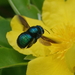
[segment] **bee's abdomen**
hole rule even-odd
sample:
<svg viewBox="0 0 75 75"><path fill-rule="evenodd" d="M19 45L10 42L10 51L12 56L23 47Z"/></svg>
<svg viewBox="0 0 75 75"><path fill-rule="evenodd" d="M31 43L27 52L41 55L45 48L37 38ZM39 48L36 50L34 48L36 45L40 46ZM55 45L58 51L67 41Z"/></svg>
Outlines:
<svg viewBox="0 0 75 75"><path fill-rule="evenodd" d="M26 33L21 33L23 34L20 34L17 40L17 43L20 48L25 48L32 39L32 36Z"/></svg>

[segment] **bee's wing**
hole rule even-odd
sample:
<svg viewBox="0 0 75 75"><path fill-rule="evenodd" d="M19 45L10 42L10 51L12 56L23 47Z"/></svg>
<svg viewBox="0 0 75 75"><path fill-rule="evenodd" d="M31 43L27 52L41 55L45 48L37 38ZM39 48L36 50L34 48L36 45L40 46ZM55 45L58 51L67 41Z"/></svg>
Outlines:
<svg viewBox="0 0 75 75"><path fill-rule="evenodd" d="M58 44L59 42L53 39L51 39L45 36L40 36L42 37L38 40L44 45L49 46L52 44L50 43Z"/></svg>
<svg viewBox="0 0 75 75"><path fill-rule="evenodd" d="M29 24L27 22L22 16L18 15L19 20L23 26L23 31L28 30L26 29L30 28Z"/></svg>
<svg viewBox="0 0 75 75"><path fill-rule="evenodd" d="M28 48L32 46L36 41L37 41L34 37L31 42L30 41L26 48Z"/></svg>

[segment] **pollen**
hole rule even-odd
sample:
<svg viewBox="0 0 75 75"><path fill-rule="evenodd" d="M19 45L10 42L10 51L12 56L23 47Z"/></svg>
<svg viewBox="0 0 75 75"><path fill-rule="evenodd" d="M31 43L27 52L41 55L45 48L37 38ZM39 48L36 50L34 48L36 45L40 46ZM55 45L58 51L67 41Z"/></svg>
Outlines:
<svg viewBox="0 0 75 75"><path fill-rule="evenodd" d="M63 25L57 25L57 26L52 28L50 32L51 34L50 35L51 37L56 39L57 40L61 42L62 43L54 44L52 43L50 47L49 48L51 52L51 54L52 54L56 55L54 56L61 59L63 59L66 52L70 47L71 49L71 47L75 41L75 26L73 25L66 24L68 25L61 24Z"/></svg>

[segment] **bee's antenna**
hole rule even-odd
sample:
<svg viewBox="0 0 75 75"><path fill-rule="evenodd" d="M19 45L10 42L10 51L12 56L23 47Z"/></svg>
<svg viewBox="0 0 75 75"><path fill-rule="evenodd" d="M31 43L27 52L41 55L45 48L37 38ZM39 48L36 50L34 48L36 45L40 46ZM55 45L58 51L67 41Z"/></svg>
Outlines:
<svg viewBox="0 0 75 75"><path fill-rule="evenodd" d="M50 32L48 30L44 29L45 30L50 34Z"/></svg>

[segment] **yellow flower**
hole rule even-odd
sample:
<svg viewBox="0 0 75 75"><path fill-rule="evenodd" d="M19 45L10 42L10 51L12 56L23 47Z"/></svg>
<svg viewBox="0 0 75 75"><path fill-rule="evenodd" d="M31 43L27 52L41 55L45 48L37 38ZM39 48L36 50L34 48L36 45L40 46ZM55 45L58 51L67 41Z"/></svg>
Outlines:
<svg viewBox="0 0 75 75"><path fill-rule="evenodd" d="M6 38L7 36L8 41L13 48L19 52L23 54L30 55L28 54L33 54L31 55L38 57L32 60L28 63L27 71L27 75L74 75L75 69L75 0L45 0L43 5L42 16L42 21L37 20L28 18L23 16L22 17L27 20L27 21L30 26L41 25L44 29L48 30L46 31L45 30L44 36L47 36L48 38L55 39L55 41L59 41L61 42L56 44L52 43L51 44L50 46L46 46L41 43L40 42L39 40L31 47L27 49L24 48L24 49L19 48L16 42L17 39L19 35L23 32L24 32L23 30L23 26L20 22L18 18L18 16L16 16L12 19L11 24L12 29L11 31L7 33ZM48 33L47 31L48 31L50 32ZM49 41L48 43L50 43Z"/></svg>

